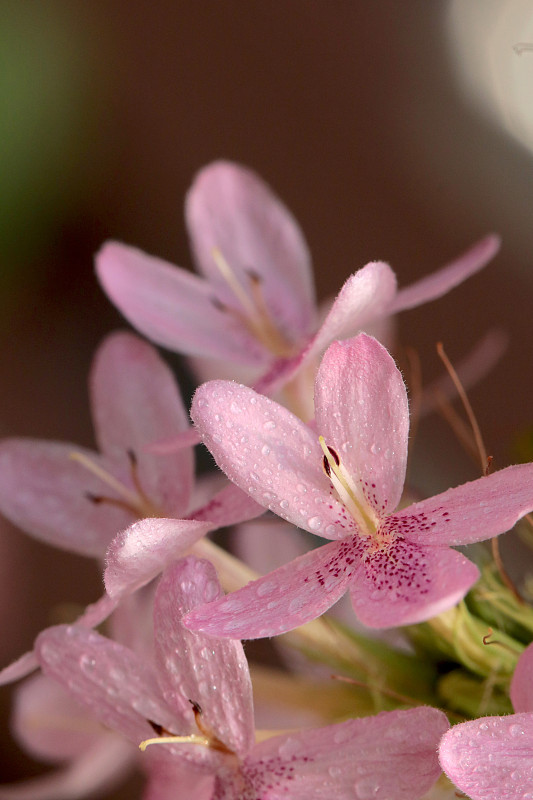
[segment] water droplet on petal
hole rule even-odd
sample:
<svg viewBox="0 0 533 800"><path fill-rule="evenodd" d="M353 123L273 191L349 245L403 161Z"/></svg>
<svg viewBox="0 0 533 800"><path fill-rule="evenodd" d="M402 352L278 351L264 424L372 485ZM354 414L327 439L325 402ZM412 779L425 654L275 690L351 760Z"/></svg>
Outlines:
<svg viewBox="0 0 533 800"><path fill-rule="evenodd" d="M271 451L269 446L265 444L262 448L261 451L262 454L266 456L269 455Z"/></svg>
<svg viewBox="0 0 533 800"><path fill-rule="evenodd" d="M319 530L322 524L322 520L319 516L315 516L308 519L307 522L308 525L311 530Z"/></svg>
<svg viewBox="0 0 533 800"><path fill-rule="evenodd" d="M272 420L269 420L263 424L263 428L267 430L271 430L275 428L276 427L276 423Z"/></svg>

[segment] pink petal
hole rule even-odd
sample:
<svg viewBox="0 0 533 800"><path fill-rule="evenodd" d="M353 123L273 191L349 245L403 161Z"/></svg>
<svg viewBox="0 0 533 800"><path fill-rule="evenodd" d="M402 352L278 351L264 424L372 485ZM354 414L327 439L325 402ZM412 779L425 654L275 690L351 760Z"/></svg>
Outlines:
<svg viewBox="0 0 533 800"><path fill-rule="evenodd" d="M234 484L229 484L222 489L207 503L190 514L191 519L210 521L214 527L227 527L256 518L264 513L264 508L257 503L247 494Z"/></svg>
<svg viewBox="0 0 533 800"><path fill-rule="evenodd" d="M232 306L236 302L213 259L213 249L218 248L244 288L249 282L247 271L252 270L262 278L261 288L273 321L294 341L309 333L314 325L314 293L309 253L302 233L294 217L261 179L250 170L231 162L219 161L205 167L197 176L187 196L185 209L187 226L191 237L191 246L199 268L215 285L217 296Z"/></svg>
<svg viewBox="0 0 533 800"><path fill-rule="evenodd" d="M439 754L442 767L450 779L473 800L523 800L533 796L533 713L525 713L501 717L485 717L457 725L445 734L441 742Z"/></svg>
<svg viewBox="0 0 533 800"><path fill-rule="evenodd" d="M250 364L266 364L269 360L268 354L233 317L216 307L215 290L203 279L132 247L109 241L96 256L97 275L106 294L122 313L140 332L159 345L190 355L204 356Z"/></svg>
<svg viewBox="0 0 533 800"><path fill-rule="evenodd" d="M162 455L175 452L185 448L193 447L201 442L197 431L191 427L174 436L154 441L146 445L144 449L147 452Z"/></svg>
<svg viewBox="0 0 533 800"><path fill-rule="evenodd" d="M533 463L508 467L492 474L467 483L410 506L394 515L395 519L401 521L402 531L408 540L426 545L437 544L463 545L485 540L509 530L521 517L533 510Z"/></svg>
<svg viewBox="0 0 533 800"><path fill-rule="evenodd" d="M0 670L0 686L8 684L19 680L27 676L36 670L39 666L37 659L33 650L24 654L6 667Z"/></svg>
<svg viewBox="0 0 533 800"><path fill-rule="evenodd" d="M102 738L103 732L99 723L88 715L59 684L39 673L18 686L14 695L14 703L11 727L15 738L32 757L38 760L54 763L72 759L82 754Z"/></svg>
<svg viewBox="0 0 533 800"><path fill-rule="evenodd" d="M351 338L363 328L377 321L386 314L396 290L396 278L389 266L381 262L372 262L349 277L341 289L319 330L306 346L293 358L277 359L269 370L253 384L258 393L272 394L292 379L298 371L318 358L335 339Z"/></svg>
<svg viewBox="0 0 533 800"><path fill-rule="evenodd" d="M206 775L189 767L185 767L181 764L170 764L166 761L159 763L151 769L151 774L141 800L213 800L214 784L214 775Z"/></svg>
<svg viewBox="0 0 533 800"><path fill-rule="evenodd" d="M268 573L306 553L309 549L309 536L280 519L264 517L256 521L240 525L233 532L231 542L231 550L243 561L261 576Z"/></svg>
<svg viewBox="0 0 533 800"><path fill-rule="evenodd" d="M346 544L342 542L331 542L306 554L229 595L192 611L183 620L188 629L216 636L251 639L277 635L293 629L316 618L329 609L343 594L350 583L355 567L356 554L350 553L350 562L345 561Z"/></svg>
<svg viewBox="0 0 533 800"><path fill-rule="evenodd" d="M361 334L355 338L332 344L324 356L317 375L315 393L315 412L317 429L323 435L327 445L333 447L350 475L361 488L368 502L380 517L394 509L401 498L406 469L409 414L406 389L401 375L389 353L380 343L365 334Z"/></svg>
<svg viewBox="0 0 533 800"><path fill-rule="evenodd" d="M100 347L94 360L90 378L91 402L95 431L99 448L108 458L122 466L122 471L129 472L128 450L133 451L137 457L139 478L143 489L153 503L174 516L183 516L188 507L193 478L193 450L186 449L162 456L149 453L146 445L156 440L168 438L189 430L189 419L172 373L153 347L130 333L116 333L108 337Z"/></svg>
<svg viewBox="0 0 533 800"><path fill-rule="evenodd" d="M203 438L218 464L232 480L259 503L299 527L329 538L341 537L346 534L343 525L354 527L355 523L343 520L344 508L331 494L331 487L322 467L323 455L316 434L286 409L248 388L224 381L212 381L200 387L193 398L191 415Z"/></svg>
<svg viewBox="0 0 533 800"><path fill-rule="evenodd" d="M289 797L293 800L310 800L368 798L379 800L418 800L433 784L441 774L436 753L439 739L449 726L445 714L433 708L421 707L412 710L385 712L372 717L350 720L346 722L269 739L256 746L244 764L243 773L249 772L257 796ZM272 786L272 794L266 790Z"/></svg>
<svg viewBox="0 0 533 800"><path fill-rule="evenodd" d="M80 453L105 470L110 471L114 465L92 452L73 444L20 439L7 439L0 443L0 510L13 523L34 537L57 547L84 555L102 557L111 538L116 532L131 522L132 514L106 503L95 504L88 499L88 494L100 495L105 493L105 488L100 479L71 458L72 452Z"/></svg>
<svg viewBox="0 0 533 800"><path fill-rule="evenodd" d="M117 599L140 588L162 572L166 566L184 555L196 541L204 536L214 526L208 522L200 522L193 520L183 520L155 518L142 520L134 524L114 538L107 552L104 579L106 590L110 597Z"/></svg>
<svg viewBox="0 0 533 800"><path fill-rule="evenodd" d="M460 553L449 548L422 547L407 541L398 540L388 548L366 556L353 579L350 589L351 599L357 616L363 624L373 628L383 628L416 623L426 620L455 605L467 592L480 575L477 567Z"/></svg>
<svg viewBox="0 0 533 800"><path fill-rule="evenodd" d="M99 741L65 768L14 784L0 786L0 800L74 800L106 792L122 780L136 757L135 751L130 743L110 734L101 733Z"/></svg>
<svg viewBox="0 0 533 800"><path fill-rule="evenodd" d="M336 298L326 318L310 344L305 354L306 360L319 355L336 339L346 339L352 337L368 325L386 314L396 291L396 278L390 267L382 262L371 262L347 279Z"/></svg>
<svg viewBox="0 0 533 800"><path fill-rule="evenodd" d="M191 701L198 704L202 711L202 724L214 732L224 744L239 755L247 753L254 743L254 728L251 681L243 649L240 641L216 640L209 636L193 634L181 624L181 617L194 607L216 600L222 593L213 567L209 562L189 557L170 567L162 578L156 594L154 615L156 655L162 674L161 683L167 703L179 713L192 715Z"/></svg>
<svg viewBox="0 0 533 800"><path fill-rule="evenodd" d="M409 286L399 291L388 309L388 313L392 314L415 307L440 297L481 269L493 258L500 248L500 238L495 235L488 235L451 263Z"/></svg>
<svg viewBox="0 0 533 800"><path fill-rule="evenodd" d="M185 720L177 719L171 715L159 690L154 673L128 649L99 635L95 632L74 626L60 626L45 630L36 641L37 656L44 673L60 683L77 701L106 726L121 733L136 743L153 736L153 730L147 719L156 722L170 730L185 724Z"/></svg>
<svg viewBox="0 0 533 800"><path fill-rule="evenodd" d="M516 712L529 712L533 711L533 645L529 645L519 658L512 680L510 690L510 695L514 708Z"/></svg>

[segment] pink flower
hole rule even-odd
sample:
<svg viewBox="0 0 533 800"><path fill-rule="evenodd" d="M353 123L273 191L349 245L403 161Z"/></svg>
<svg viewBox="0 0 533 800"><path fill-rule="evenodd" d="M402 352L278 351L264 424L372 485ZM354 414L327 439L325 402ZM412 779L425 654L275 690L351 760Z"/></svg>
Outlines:
<svg viewBox="0 0 533 800"><path fill-rule="evenodd" d="M510 695L516 714L498 717L484 717L454 726L443 738L440 747L440 761L448 777L464 792L474 800L531 800L533 796L533 645L530 645L520 656L511 684Z"/></svg>
<svg viewBox="0 0 533 800"><path fill-rule="evenodd" d="M178 352L247 367L249 378L261 376L256 389L269 394L290 380L304 365L316 359L335 338L347 338L375 321L439 297L483 267L498 250L499 239L489 235L456 261L407 288L397 291L395 275L385 262L372 262L351 276L343 286L322 325L318 325L308 249L298 225L284 205L254 173L238 165L221 161L207 166L197 176L187 196L185 214L195 260L203 278L114 241L104 245L96 259L97 276L110 299L139 331L155 342Z"/></svg>
<svg viewBox="0 0 533 800"><path fill-rule="evenodd" d="M200 798L204 800L257 800L261 798L324 798L326 792L337 799L370 796L379 800L414 800L426 792L440 775L435 749L448 724L443 712L426 707L383 713L371 718L351 720L340 724L267 738L256 744L254 734L251 683L241 642L191 634L180 622L182 614L197 605L215 600L221 593L212 565L190 557L173 565L164 575L156 593L154 611L155 666L127 648L88 630L63 626L42 632L36 649L44 672L58 681L104 725L137 743L157 739L144 755L148 779L146 797L155 800Z"/></svg>
<svg viewBox="0 0 533 800"><path fill-rule="evenodd" d="M91 400L96 438L102 454L93 452L73 444L19 439L4 440L0 445L0 512L35 537L53 545L87 556L107 557L106 595L83 614L77 623L89 627L98 624L112 612L119 599L148 582L210 531L255 517L263 509L234 485L227 485L209 499L203 497L201 506L193 496L194 468L191 448L162 455L147 452L147 445L157 439L171 438L175 433L189 428L188 418L172 374L153 347L129 333L117 333L107 338L97 353L90 378ZM0 685L19 679L36 668L35 656L31 651L0 672ZM130 526L131 521L142 517L149 517Z"/></svg>
<svg viewBox="0 0 533 800"><path fill-rule="evenodd" d="M514 466L394 512L401 497L405 474L409 423L407 396L402 377L384 346L362 333L350 341L334 343L325 354L317 375L315 391L315 426L308 427L286 409L245 387L222 381L211 382L197 389L191 412L201 436L228 477L259 502L298 527L332 540L221 600L191 613L185 620L188 627L215 635L248 638L268 636L288 631L321 615L349 589L355 612L364 624L377 628L409 624L424 620L454 605L476 580L479 571L465 556L449 547L484 540L509 529L519 518L533 508L533 464Z"/></svg>

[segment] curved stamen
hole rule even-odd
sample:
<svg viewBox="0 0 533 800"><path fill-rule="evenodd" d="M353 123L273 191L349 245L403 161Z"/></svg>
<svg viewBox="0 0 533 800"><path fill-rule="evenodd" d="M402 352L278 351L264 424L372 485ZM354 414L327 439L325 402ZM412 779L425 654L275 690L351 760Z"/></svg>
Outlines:
<svg viewBox="0 0 533 800"><path fill-rule="evenodd" d="M362 535L367 536L374 536L379 525L379 520L369 505L361 500L360 493L343 467L337 452L326 444L323 436L319 436L319 442L324 454L323 463L324 470L340 499L357 524Z"/></svg>
<svg viewBox="0 0 533 800"><path fill-rule="evenodd" d="M193 734L185 736L171 735L151 738L143 741L139 744L139 748L143 753L148 746L155 744L176 744L181 743L202 745L208 747L210 746L210 740L206 737Z"/></svg>
<svg viewBox="0 0 533 800"><path fill-rule="evenodd" d="M221 311L232 314L246 329L252 336L274 355L282 357L288 357L294 354L294 347L285 337L272 320L262 290L262 278L254 271L249 269L246 273L249 283L249 292L242 286L235 273L224 257L219 248L215 247L212 251L213 258L222 276L241 305L243 312L227 306L216 298L212 300L215 306Z"/></svg>

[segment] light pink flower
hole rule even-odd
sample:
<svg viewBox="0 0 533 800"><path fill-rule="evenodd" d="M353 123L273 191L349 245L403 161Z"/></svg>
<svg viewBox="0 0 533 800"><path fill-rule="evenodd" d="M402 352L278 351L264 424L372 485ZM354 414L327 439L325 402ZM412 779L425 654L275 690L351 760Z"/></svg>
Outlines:
<svg viewBox="0 0 533 800"><path fill-rule="evenodd" d="M450 779L473 800L531 800L533 796L533 645L530 645L520 656L511 684L510 695L516 714L498 717L484 717L454 726L443 738L439 750L442 767Z"/></svg>
<svg viewBox="0 0 533 800"><path fill-rule="evenodd" d="M101 453L92 452L73 444L19 439L4 440L0 445L0 512L35 537L55 546L88 556L107 557L106 583L109 593L83 614L77 623L90 627L98 624L111 613L119 599L148 581L210 531L257 516L263 509L234 485L227 485L198 507L193 496L194 467L191 449L160 455L147 452L146 445L159 438L170 438L176 433L189 427L188 418L172 374L152 346L130 333L117 333L107 338L97 352L90 377L91 404L96 437ZM35 655L30 652L0 672L0 685L23 677L36 667ZM142 517L150 518L130 526L131 521Z"/></svg>
<svg viewBox="0 0 533 800"><path fill-rule="evenodd" d="M45 673L59 682L102 723L138 744L158 733L162 741L149 747L144 755L148 776L147 799L158 800L201 798L207 800L257 800L261 798L347 798L370 796L379 800L414 800L426 792L440 775L435 749L448 724L443 712L426 707L380 714L372 718L352 720L336 725L273 737L255 744L250 678L241 643L192 634L180 623L182 614L198 604L213 601L222 594L212 565L190 557L173 565L163 576L155 598L154 623L156 660L154 668L127 648L85 629L63 626L43 632L38 641L39 660Z"/></svg>
<svg viewBox="0 0 533 800"><path fill-rule="evenodd" d="M509 529L519 518L533 508L533 464L514 466L397 511L405 476L409 424L407 396L402 377L384 346L362 333L354 339L333 344L326 353L317 374L315 393L316 424L311 428L281 406L243 386L216 380L197 389L191 412L201 436L228 477L259 502L298 527L332 540L208 607L197 609L185 619L188 627L215 635L248 638L268 636L288 631L321 615L349 589L355 612L363 624L378 628L414 623L426 619L454 605L476 580L479 571L465 556L449 547L484 540Z"/></svg>
<svg viewBox="0 0 533 800"><path fill-rule="evenodd" d="M316 359L335 338L348 338L366 326L398 312L438 298L483 267L498 250L499 239L489 235L452 264L398 292L395 275L385 262L372 262L348 278L319 328L307 244L293 216L263 181L252 172L236 164L220 161L206 167L198 174L187 196L185 214L195 260L203 278L130 247L114 242L106 243L96 258L96 270L103 289L128 320L148 338L174 351L248 367L251 381L259 378L256 389L269 394L290 380L306 364Z"/></svg>

